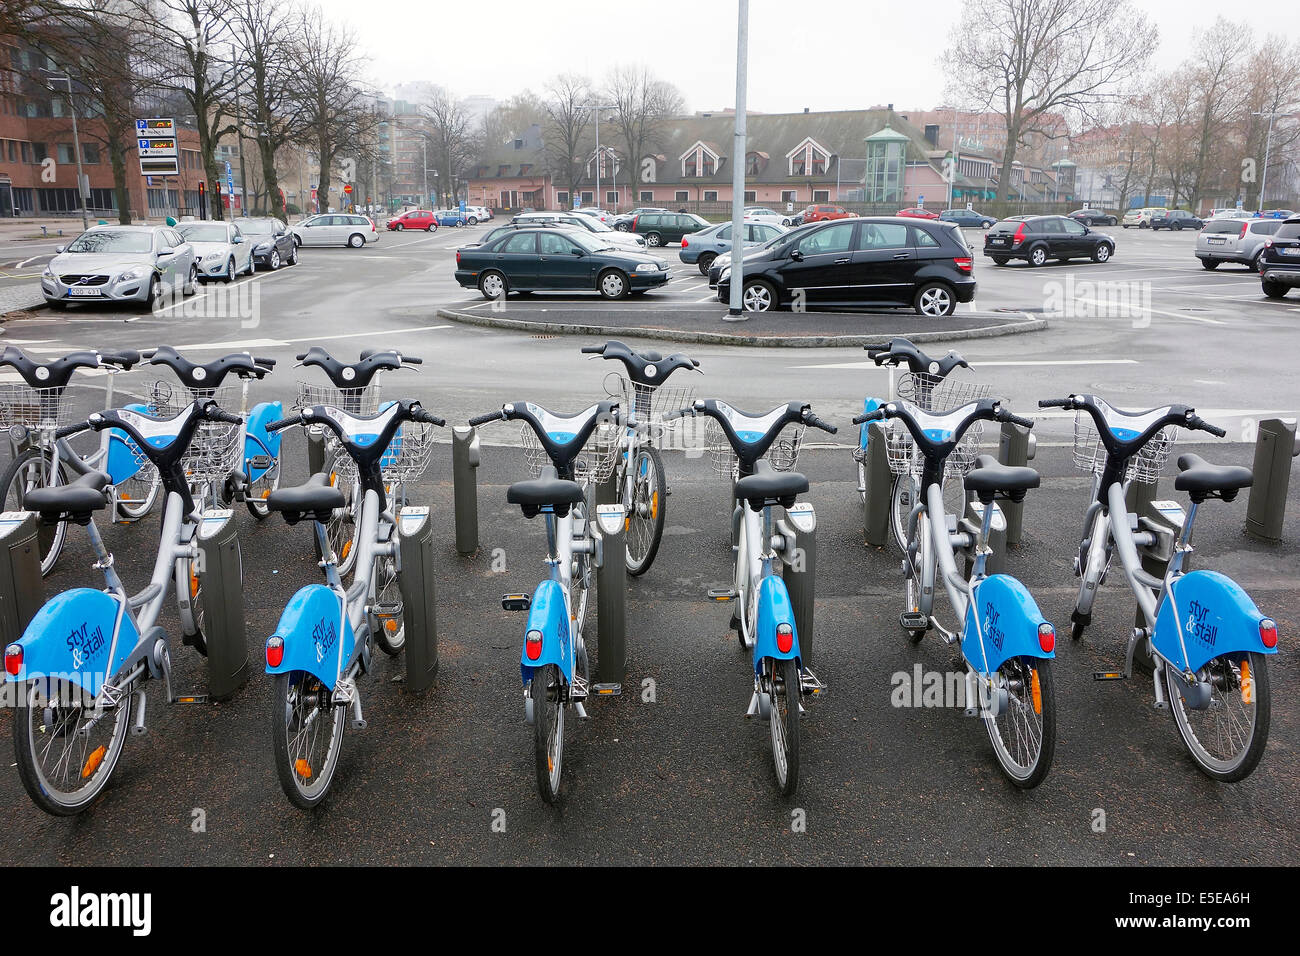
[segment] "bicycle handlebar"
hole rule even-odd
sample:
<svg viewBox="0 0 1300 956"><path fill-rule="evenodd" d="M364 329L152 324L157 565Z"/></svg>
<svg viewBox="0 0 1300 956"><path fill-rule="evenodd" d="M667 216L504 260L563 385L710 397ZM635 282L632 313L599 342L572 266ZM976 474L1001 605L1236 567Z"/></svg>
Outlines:
<svg viewBox="0 0 1300 956"><path fill-rule="evenodd" d="M91 422L88 420L82 422L60 427L55 430L55 439L64 439L93 427Z"/></svg>
<svg viewBox="0 0 1300 956"><path fill-rule="evenodd" d="M1000 422L1007 422L1029 429L1033 429L1035 422L1031 419L1016 415L1005 409L1000 409L997 420Z"/></svg>
<svg viewBox="0 0 1300 956"><path fill-rule="evenodd" d="M289 417L272 422L266 425L267 432L276 432L295 424L302 424L302 418L300 413Z"/></svg>
<svg viewBox="0 0 1300 956"><path fill-rule="evenodd" d="M853 419L852 424L856 425L860 425L865 423L883 420L887 417L883 407L874 410L857 416Z"/></svg>
<svg viewBox="0 0 1300 956"><path fill-rule="evenodd" d="M467 421L470 426L475 427L495 421L502 421L507 420L503 409L497 411L473 417Z"/></svg>
<svg viewBox="0 0 1300 956"><path fill-rule="evenodd" d="M583 346L580 351L585 354L603 354L604 349L604 345L597 345L593 346Z"/></svg>
<svg viewBox="0 0 1300 956"><path fill-rule="evenodd" d="M1221 438L1226 436L1226 430L1217 426L1212 425L1193 413L1188 418L1186 427L1190 429L1202 430L1215 436Z"/></svg>
<svg viewBox="0 0 1300 956"><path fill-rule="evenodd" d="M810 412L805 415L804 421L808 426L818 428L831 434L837 433L837 427L829 424L819 418Z"/></svg>
<svg viewBox="0 0 1300 956"><path fill-rule="evenodd" d="M1065 398L1059 399L1042 399L1038 401L1038 407L1043 408L1058 407L1068 409L1074 408L1074 395Z"/></svg>
<svg viewBox="0 0 1300 956"><path fill-rule="evenodd" d="M438 427L445 427L446 423L445 420L418 406L410 408L410 414L413 421L434 425Z"/></svg>
<svg viewBox="0 0 1300 956"><path fill-rule="evenodd" d="M141 361L142 353L135 350L125 349L117 350L102 350L98 352L101 364L109 364L119 367L124 371L128 371Z"/></svg>

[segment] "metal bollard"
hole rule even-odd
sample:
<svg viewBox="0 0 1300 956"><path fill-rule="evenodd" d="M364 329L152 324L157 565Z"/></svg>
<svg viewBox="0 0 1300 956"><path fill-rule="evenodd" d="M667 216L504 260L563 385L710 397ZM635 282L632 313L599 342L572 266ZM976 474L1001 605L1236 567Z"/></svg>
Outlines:
<svg viewBox="0 0 1300 956"><path fill-rule="evenodd" d="M1001 426L998 459L1001 464L1013 467L1026 467L1036 454L1036 439L1030 430L1010 422L1004 422ZM1005 546L1018 547L1022 538L1024 502L1015 502L1005 499L999 506L1005 519Z"/></svg>
<svg viewBox="0 0 1300 956"><path fill-rule="evenodd" d="M0 512L0 640L6 646L20 638L31 619L44 603L45 595L40 566L39 541L39 516L33 512Z"/></svg>
<svg viewBox="0 0 1300 956"><path fill-rule="evenodd" d="M875 547L884 547L890 538L890 512L894 477L889 467L884 426L879 423L869 423L868 428L868 438L865 453L865 485L863 521L864 535L867 543Z"/></svg>
<svg viewBox="0 0 1300 956"><path fill-rule="evenodd" d="M399 580L401 593L406 665L405 689L413 693L423 692L432 684L439 667L436 610L436 585L434 571L433 532L429 507L404 507L398 518Z"/></svg>
<svg viewBox="0 0 1300 956"><path fill-rule="evenodd" d="M220 701L233 696L248 679L251 668L246 638L241 557L235 522L229 509L205 511L198 533L201 562L203 629L207 645L208 689L210 698Z"/></svg>
<svg viewBox="0 0 1300 956"><path fill-rule="evenodd" d="M456 551L462 555L472 555L478 550L479 544L477 501L477 470L481 463L481 445L476 429L469 426L457 426L452 428L452 456L453 472Z"/></svg>
<svg viewBox="0 0 1300 956"><path fill-rule="evenodd" d="M323 426L313 425L306 428L308 447L308 466L309 474L313 475L323 472L325 468L325 446L323 430Z"/></svg>
<svg viewBox="0 0 1300 956"><path fill-rule="evenodd" d="M1268 419L1259 423L1253 466L1254 481L1249 493L1245 529L1249 534L1267 541L1276 542L1281 540L1292 460L1300 449L1296 442L1296 420Z"/></svg>
<svg viewBox="0 0 1300 956"><path fill-rule="evenodd" d="M782 563L782 575L792 606L803 666L810 667L813 659L815 580L817 559L816 538L816 515L811 502L796 502L777 523L777 530L785 543L781 551Z"/></svg>
<svg viewBox="0 0 1300 956"><path fill-rule="evenodd" d="M621 502L596 505L594 535L597 540L597 618L598 640L596 681L591 691L594 696L616 696L620 694L627 667L626 632L626 591L625 512Z"/></svg>

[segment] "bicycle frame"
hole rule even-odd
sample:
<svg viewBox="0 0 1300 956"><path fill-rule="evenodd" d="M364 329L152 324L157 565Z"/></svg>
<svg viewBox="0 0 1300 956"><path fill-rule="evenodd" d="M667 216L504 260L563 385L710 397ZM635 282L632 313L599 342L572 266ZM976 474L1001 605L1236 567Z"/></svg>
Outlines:
<svg viewBox="0 0 1300 956"><path fill-rule="evenodd" d="M775 534L771 506L764 508L761 515L742 502L735 573L736 591L742 602L741 613L742 627L750 628L748 609L753 589L757 588L752 626L755 631L748 636L752 648L752 661L756 678L761 673L763 659L794 660L802 667L802 658L793 608L784 581L775 573L779 547L784 545L783 537ZM781 651L777 641L777 628L787 624L791 632L791 645L787 651Z"/></svg>
<svg viewBox="0 0 1300 956"><path fill-rule="evenodd" d="M546 522L548 579L539 584L531 600L525 632L525 644L521 652L521 676L526 692L536 670L550 663L558 665L569 691L574 688L574 665L576 649L583 645L584 621L579 621L571 603L572 567L575 554L581 553L594 555L594 544L588 531L589 526L580 505L573 505L565 515L556 515L553 508L542 509ZM527 634L540 633L540 647L536 657L530 655ZM582 535L575 536L575 510L579 510L578 519L582 521Z"/></svg>

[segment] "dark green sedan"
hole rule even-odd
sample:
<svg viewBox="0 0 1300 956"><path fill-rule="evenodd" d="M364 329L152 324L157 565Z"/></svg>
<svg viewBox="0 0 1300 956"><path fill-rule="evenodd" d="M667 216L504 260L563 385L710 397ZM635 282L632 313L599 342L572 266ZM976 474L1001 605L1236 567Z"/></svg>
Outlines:
<svg viewBox="0 0 1300 956"><path fill-rule="evenodd" d="M455 278L462 287L478 289L486 299L499 299L515 292L553 291L595 291L608 300L640 294L668 283L668 262L653 255L630 252L609 246L597 235L562 229L529 229L515 232L479 246L457 249Z"/></svg>

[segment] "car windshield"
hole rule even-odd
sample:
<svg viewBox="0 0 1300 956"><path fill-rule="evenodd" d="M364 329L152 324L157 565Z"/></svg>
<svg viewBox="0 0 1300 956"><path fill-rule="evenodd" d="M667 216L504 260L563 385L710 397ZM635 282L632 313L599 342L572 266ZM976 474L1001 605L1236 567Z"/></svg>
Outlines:
<svg viewBox="0 0 1300 956"><path fill-rule="evenodd" d="M589 252L594 252L603 250L613 248L605 239L591 235L575 232L566 232L564 236Z"/></svg>
<svg viewBox="0 0 1300 956"><path fill-rule="evenodd" d="M76 253L148 253L152 251L152 233L147 231L103 230L94 230L82 234L67 247L67 252Z"/></svg>
<svg viewBox="0 0 1300 956"><path fill-rule="evenodd" d="M275 220L265 219L242 220L238 224L242 232L251 235L272 235L276 230L277 224Z"/></svg>
<svg viewBox="0 0 1300 956"><path fill-rule="evenodd" d="M226 242L228 238L227 230L225 224L194 224L192 225L183 225L177 230L187 239L194 242Z"/></svg>

